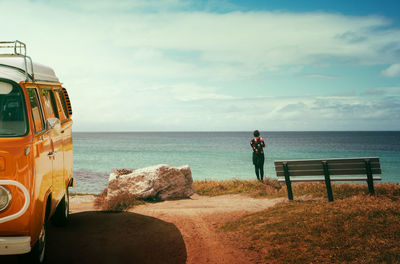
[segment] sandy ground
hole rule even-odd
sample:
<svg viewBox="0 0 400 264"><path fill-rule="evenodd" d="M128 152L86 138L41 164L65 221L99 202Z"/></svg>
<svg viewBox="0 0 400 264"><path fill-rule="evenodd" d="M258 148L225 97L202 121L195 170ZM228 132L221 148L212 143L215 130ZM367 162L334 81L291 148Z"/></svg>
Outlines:
<svg viewBox="0 0 400 264"><path fill-rule="evenodd" d="M255 252L247 249L248 244L244 237L223 232L218 230L218 226L237 217L253 212L260 211L273 205L283 199L254 199L246 196L238 195L228 195L213 197L209 197L194 195L191 199L174 201L167 201L160 203L148 204L134 208L131 212L155 217L164 221L172 223L178 228L181 233L186 246L187 255L187 259L186 263L217 263L221 264L226 263L259 263L259 257Z"/></svg>
<svg viewBox="0 0 400 264"><path fill-rule="evenodd" d="M193 264L213 263L218 264L228 263L232 264L261 263L259 255L255 252L247 249L248 241L241 235L221 231L217 228L227 221L232 220L242 215L262 210L275 204L284 199L255 199L240 195L230 195L211 197L193 195L191 199L153 203L138 206L126 212L120 213L110 213L98 211L93 207L94 196L88 195L84 196L73 196L70 200L71 221L67 227L56 227L50 224L48 232L48 249L47 262L60 264L65 263L123 263L156 264L160 263L182 264L186 263ZM10 257L6 263L15 263Z"/></svg>

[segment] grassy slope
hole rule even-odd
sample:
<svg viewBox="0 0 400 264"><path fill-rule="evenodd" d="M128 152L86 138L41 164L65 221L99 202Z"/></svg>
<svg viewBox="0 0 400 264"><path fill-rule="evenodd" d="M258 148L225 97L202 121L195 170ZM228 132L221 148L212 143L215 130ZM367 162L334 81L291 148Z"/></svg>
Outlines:
<svg viewBox="0 0 400 264"><path fill-rule="evenodd" d="M211 180L197 181L193 182L195 193L202 195L211 196L229 194L245 194L253 197L268 198L287 197L286 185L280 185L276 180L266 179L264 185L256 180L235 180L215 181ZM326 188L324 183L297 183L292 186L294 198L306 195L314 197L325 198L327 197ZM366 184L332 184L332 187L334 199L342 199L346 197L351 197L358 194L368 194L368 189ZM400 196L400 184L394 184L382 183L380 184L375 184L375 190L377 194L381 195L396 196Z"/></svg>
<svg viewBox="0 0 400 264"><path fill-rule="evenodd" d="M222 229L230 231L240 232L249 237L252 241L248 248L259 251L266 263L400 263L400 184L375 184L377 196L369 196L366 185L354 184L338 184L333 186L334 202L328 203L326 196L326 190L324 184L316 183L308 184L296 184L293 189L295 199L303 195L315 198L281 203L271 208L261 212L249 215L225 224ZM274 182L264 185L254 181L200 181L194 183L196 192L205 195L216 195L236 193L245 193L255 197L286 197L286 188L277 189Z"/></svg>

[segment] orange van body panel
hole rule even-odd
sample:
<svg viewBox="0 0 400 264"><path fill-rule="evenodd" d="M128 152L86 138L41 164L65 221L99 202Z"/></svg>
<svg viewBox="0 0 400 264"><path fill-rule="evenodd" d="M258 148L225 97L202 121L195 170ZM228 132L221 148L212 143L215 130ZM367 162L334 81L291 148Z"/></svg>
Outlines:
<svg viewBox="0 0 400 264"><path fill-rule="evenodd" d="M30 190L29 186L31 186L32 177L31 172L32 165L30 159L24 154L24 150L30 146L31 137L26 135L26 137L14 138L0 138L0 155L5 161L5 170L0 171L0 180L12 180L20 182ZM0 236L8 233L26 235L30 232L30 216L29 210L22 216L12 221L7 222L0 225ZM9 189L12 195L12 202L6 210L0 213L0 216L9 216L19 211L22 207L24 203L24 196L18 187L13 186L9 186Z"/></svg>
<svg viewBox="0 0 400 264"><path fill-rule="evenodd" d="M72 119L66 119L61 124L61 131L60 135L53 135L54 132L45 130L35 135L34 126L27 88L37 88L42 105L44 104L41 94L41 88L50 89L62 89L61 84L43 85L39 85L32 83L19 82L24 94L29 125L29 131L27 135L23 137L0 138L0 159L4 160L4 167L0 165L0 180L13 180L19 182L25 186L29 193L31 201L27 211L21 216L13 220L0 224L0 236L31 236L31 247L35 244L37 240L46 215L46 207L50 205L50 213L48 217L51 217L65 193L72 178ZM25 200L22 191L18 188L14 186L7 186L12 196L12 201L7 209L0 213L0 217L8 216L17 212L23 207ZM48 153L56 151L55 157L49 157ZM48 197L51 197L51 203L47 205ZM48 118L44 112L45 120Z"/></svg>

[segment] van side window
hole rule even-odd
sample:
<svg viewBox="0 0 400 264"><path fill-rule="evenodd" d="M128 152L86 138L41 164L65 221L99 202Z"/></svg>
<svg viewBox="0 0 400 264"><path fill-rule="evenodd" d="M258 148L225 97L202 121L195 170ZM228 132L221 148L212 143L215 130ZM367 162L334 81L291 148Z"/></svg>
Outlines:
<svg viewBox="0 0 400 264"><path fill-rule="evenodd" d="M22 90L19 85L14 85L10 83L0 81L0 137L12 137L21 136L25 135L28 131L25 103L24 96Z"/></svg>
<svg viewBox="0 0 400 264"><path fill-rule="evenodd" d="M66 105L66 109L68 113L68 115L69 119L72 115L72 108L68 93L66 89L67 88L62 87L62 92L61 97L64 98L64 101Z"/></svg>
<svg viewBox="0 0 400 264"><path fill-rule="evenodd" d="M44 130L44 126L43 115L42 110L40 106L36 89L32 88L27 88L30 103L31 107L33 121L34 125L34 129L35 133L37 133L43 130Z"/></svg>
<svg viewBox="0 0 400 264"><path fill-rule="evenodd" d="M58 113L55 102L54 96L51 90L43 89L41 89L41 91L44 103L44 106L46 114L46 118L59 118Z"/></svg>
<svg viewBox="0 0 400 264"><path fill-rule="evenodd" d="M63 121L67 119L68 118L68 114L66 108L65 101L62 99L64 99L62 95L62 91L60 90L53 90L54 94L57 104L58 111L60 119L60 121Z"/></svg>

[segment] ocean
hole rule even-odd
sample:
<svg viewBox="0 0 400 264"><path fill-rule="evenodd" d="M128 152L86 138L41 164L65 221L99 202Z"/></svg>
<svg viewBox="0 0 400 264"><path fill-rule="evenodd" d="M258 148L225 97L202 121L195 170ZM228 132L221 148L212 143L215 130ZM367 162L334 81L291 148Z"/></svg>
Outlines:
<svg viewBox="0 0 400 264"><path fill-rule="evenodd" d="M74 146L74 175L77 185L71 192L78 193L99 193L107 186L109 174L116 168L124 168L135 169L158 164L167 164L174 166L189 165L191 169L194 180L210 179L215 180L240 179L256 179L251 157L250 139L252 138L252 132L106 132L102 133L94 132L73 132ZM386 132L261 132L261 136L266 140L266 160L264 168L266 177L276 178L273 164L274 160L326 158L363 157L379 157L381 162L383 182L400 183L400 131Z"/></svg>

